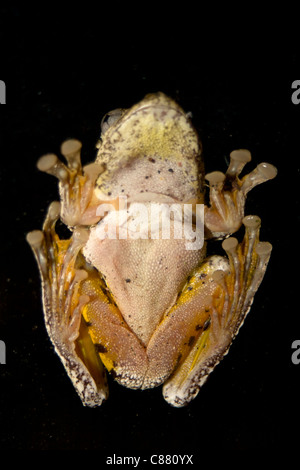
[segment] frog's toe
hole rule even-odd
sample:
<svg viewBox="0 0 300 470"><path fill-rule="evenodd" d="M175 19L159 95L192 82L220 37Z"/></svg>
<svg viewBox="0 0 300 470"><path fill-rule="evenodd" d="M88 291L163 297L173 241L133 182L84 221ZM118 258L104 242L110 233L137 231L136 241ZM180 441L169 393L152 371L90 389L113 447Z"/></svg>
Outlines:
<svg viewBox="0 0 300 470"><path fill-rule="evenodd" d="M55 224L59 217L61 208L60 203L55 201L50 204L42 230L35 230L28 233L26 238L34 253L38 263L42 280L42 293L45 316L45 324L50 338L57 352L84 405L92 407L101 405L108 395L106 380L103 366L96 354L94 347L87 333L87 327L81 319L82 311L89 299L88 295L80 295L79 288L82 282L86 280L88 274L85 269L77 268L77 258L82 247L86 242L86 230L80 227L74 231L72 239L68 240L60 240L55 231Z"/></svg>

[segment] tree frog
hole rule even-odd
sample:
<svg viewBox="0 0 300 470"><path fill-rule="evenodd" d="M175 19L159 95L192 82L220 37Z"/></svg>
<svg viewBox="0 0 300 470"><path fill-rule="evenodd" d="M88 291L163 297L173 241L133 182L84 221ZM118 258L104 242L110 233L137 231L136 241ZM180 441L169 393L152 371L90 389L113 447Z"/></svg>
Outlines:
<svg viewBox="0 0 300 470"><path fill-rule="evenodd" d="M197 394L211 372L227 352L245 319L265 272L272 249L271 243L259 241L260 217L244 214L246 195L254 186L276 177L277 169L270 163L260 163L252 172L240 177L243 168L251 159L250 151L243 149L231 151L227 173L216 171L205 175L201 143L189 117L176 102L161 92L147 96L129 110L117 109L107 114L102 121L96 161L82 167L80 154L82 143L75 139L67 140L61 146L61 153L65 158L65 163L54 154L43 155L37 163L38 169L58 177L60 201L50 203L42 231L35 230L27 234L27 239L36 257L41 275L43 307L47 332L84 406L97 407L109 396L106 371L119 383L132 389L146 389L162 385L164 399L175 408L187 405ZM224 256L210 255L207 249L211 239L221 239ZM70 239L60 239L56 232L56 223L59 218L72 231ZM182 233L185 207L189 209L192 234ZM147 217L153 209L163 209L161 216L153 229ZM203 225L196 226L198 207L203 208ZM243 225L245 238L240 242L233 235ZM169 216L169 236L164 236L162 225ZM203 233L203 243L192 245L200 229ZM210 190L206 205L204 196L206 186ZM143 208L143 218L136 215Z"/></svg>

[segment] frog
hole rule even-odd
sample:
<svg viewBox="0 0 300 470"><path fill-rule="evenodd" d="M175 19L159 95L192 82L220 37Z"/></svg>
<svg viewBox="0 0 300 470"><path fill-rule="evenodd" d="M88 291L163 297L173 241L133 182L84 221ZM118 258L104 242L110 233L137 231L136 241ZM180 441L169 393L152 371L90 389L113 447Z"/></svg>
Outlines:
<svg viewBox="0 0 300 470"><path fill-rule="evenodd" d="M74 138L64 141L60 148L64 161L52 153L45 154L36 162L39 170L55 176L58 180L60 201L54 201L49 205L42 229L29 232L27 238L38 264L42 286L42 299L46 329L53 345L84 406L94 408L99 406L109 397L108 381L113 380L130 389L143 390L159 386L167 403L176 408L185 406L195 398L211 373L228 352L251 307L254 296L263 279L272 251L271 243L259 239L261 220L258 215L245 215L246 196L254 187L275 177L278 169L270 163L261 162L250 172L241 177L244 167L252 158L249 149L232 150L226 172L216 171L205 174L202 144L191 118L176 101L161 92L147 95L131 108L114 110L102 118L100 139L96 145L96 160L83 166L81 160L82 142ZM139 224L134 225L136 204L142 204L148 214L149 207L180 207L177 216L171 215L170 237L161 237L162 227L157 224L154 237L147 236L147 222L142 236L127 236L117 227L118 236L109 236L109 230L116 215L126 214L131 224L131 235L138 232ZM195 226L198 206L203 208L203 222L192 234L202 229L203 243L187 247L187 236L175 237L175 220L180 229L184 221L178 216L185 207L190 207L191 223ZM58 220L69 228L70 238L59 238L57 227ZM223 253L210 255L209 246L220 241ZM240 242L234 234L242 228L244 235Z"/></svg>

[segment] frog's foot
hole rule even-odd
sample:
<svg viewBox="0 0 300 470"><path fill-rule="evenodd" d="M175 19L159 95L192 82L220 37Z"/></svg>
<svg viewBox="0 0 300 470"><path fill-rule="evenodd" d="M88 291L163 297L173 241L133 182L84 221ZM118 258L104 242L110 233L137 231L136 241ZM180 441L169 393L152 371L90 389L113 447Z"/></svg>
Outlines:
<svg viewBox="0 0 300 470"><path fill-rule="evenodd" d="M277 169L271 164L262 162L250 173L240 179L239 176L246 163L251 160L251 153L247 150L242 149L231 152L230 157L230 163L228 168L226 174L218 171L213 172L206 175L206 179L209 183L210 189L210 207L205 207L205 224L212 237L223 237L238 230L241 225L244 214L244 209L247 193L257 185L274 178L277 173Z"/></svg>
<svg viewBox="0 0 300 470"><path fill-rule="evenodd" d="M67 162L67 166L54 154L47 154L38 159L37 166L39 170L55 176L59 179L59 183L60 197L62 202L61 211L61 217L64 223L70 227L77 225L90 225L100 220L96 215L96 211L99 201L93 201L93 194L94 184L97 178L104 170L102 165L94 163L82 167L80 153L82 145L79 140L71 139L64 142L61 146L61 152Z"/></svg>
<svg viewBox="0 0 300 470"><path fill-rule="evenodd" d="M271 252L272 246L267 242L259 242L258 238L260 223L260 219L255 216L248 216L243 219L245 227L245 236L243 242L239 244L236 238L228 238L223 243L223 247L229 257L229 271L216 269L212 276L216 286L207 302L207 308L210 312L209 326L203 331L194 344L188 355L165 384L163 390L164 398L172 405L178 407L184 406L195 397L206 380L209 374L227 353L232 341L243 323L252 303L254 295L258 288L263 278Z"/></svg>
<svg viewBox="0 0 300 470"><path fill-rule="evenodd" d="M45 322L48 334L61 360L83 403L88 406L99 406L108 394L104 369L87 332L87 326L81 318L82 310L89 300L88 295L80 295L80 285L88 276L87 272L78 261L79 252L87 240L87 231L83 228L76 229L71 240L60 240L55 231L55 225L60 213L60 206L59 202L53 202L49 207L42 231L36 230L27 234L27 240L33 251L38 263L42 280L42 293L45 317Z"/></svg>

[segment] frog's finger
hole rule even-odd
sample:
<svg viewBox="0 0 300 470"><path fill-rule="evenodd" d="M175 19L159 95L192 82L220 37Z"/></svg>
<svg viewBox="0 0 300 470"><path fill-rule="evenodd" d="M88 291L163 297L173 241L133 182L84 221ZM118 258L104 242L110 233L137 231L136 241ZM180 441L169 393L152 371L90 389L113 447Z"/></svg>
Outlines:
<svg viewBox="0 0 300 470"><path fill-rule="evenodd" d="M260 219L255 216L248 216L243 220L245 227L245 236L243 242L239 244L235 238L228 238L223 243L223 247L229 258L230 272L216 270L213 276L214 281L220 286L213 293L209 303L210 311L210 325L198 338L184 362L180 365L163 387L164 398L175 407L180 407L185 405L196 396L212 371L227 353L232 342L250 309L254 296L263 278L270 256L272 248L271 244L267 242L259 242L258 236L260 224Z"/></svg>
<svg viewBox="0 0 300 470"><path fill-rule="evenodd" d="M54 176L59 180L59 190L61 202L61 211L60 215L63 222L70 227L77 225L89 225L98 221L100 217L97 217L96 212L99 202L93 198L93 191L95 180L105 170L101 164L93 163L82 167L80 153L82 145L80 141L75 139L70 139L63 142L61 146L61 152L68 164L63 163L55 154L51 153L41 156L37 162L37 168L41 171Z"/></svg>
<svg viewBox="0 0 300 470"><path fill-rule="evenodd" d="M251 159L251 155L249 151L245 149L241 149L231 152L230 157L230 164L225 174L219 171L215 171L207 174L204 178L209 182L210 192L210 206L205 208L205 223L210 232L212 237L223 237L237 231L242 223L247 193L256 186L262 183L272 179L276 176L277 170L272 164L263 162L257 165L254 170L240 179L239 176L244 167Z"/></svg>

